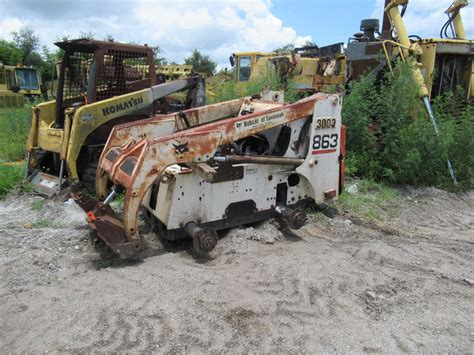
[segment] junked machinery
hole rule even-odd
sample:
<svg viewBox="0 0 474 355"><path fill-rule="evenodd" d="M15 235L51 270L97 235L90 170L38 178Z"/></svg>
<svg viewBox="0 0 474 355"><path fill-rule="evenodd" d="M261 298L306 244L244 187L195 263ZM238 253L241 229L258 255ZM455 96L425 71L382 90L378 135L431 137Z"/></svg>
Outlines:
<svg viewBox="0 0 474 355"><path fill-rule="evenodd" d="M0 61L0 108L9 107L22 107L24 103L24 98L32 100L41 96L41 76L38 70L32 67L18 64L14 66L10 65L5 65Z"/></svg>
<svg viewBox="0 0 474 355"><path fill-rule="evenodd" d="M95 175L100 154L110 132L114 125L150 117L158 113L165 113L205 104L205 89L200 89L201 81L197 76L169 82L161 82L155 72L152 47L89 39L76 39L56 43L64 52L62 60L56 67L57 80L52 81L51 93L55 100L42 103L32 109L32 121L27 145L28 159L26 175L38 192L50 196L56 193L66 180L70 182L80 181L84 185L93 188L95 184ZM188 90L184 102L171 99L168 95L181 90Z"/></svg>
<svg viewBox="0 0 474 355"><path fill-rule="evenodd" d="M464 89L466 100L472 101L474 96L474 41L467 38L464 29L461 16L461 9L468 5L467 0L455 0L446 11L448 18L440 33L440 38L422 38L416 35L410 35L404 23L403 18L408 6L409 0L385 0L385 8L381 34L379 32L379 21L375 19L361 20L361 32L355 34L349 41L347 48L347 70L346 81L356 79L367 71L372 71L376 76L387 71L393 73L393 61L409 61L415 64L413 74L421 87L420 96L432 99L446 92L452 92L458 85Z"/></svg>
<svg viewBox="0 0 474 355"><path fill-rule="evenodd" d="M311 46L296 48L290 53L241 52L233 53L229 59L231 65L234 69L234 80L240 83L259 78L266 75L269 68L275 70L282 84L286 85L289 78L291 78L295 90L302 94L312 94L318 92L337 91L338 87L342 89L344 83L345 63L345 55L343 51L343 43L337 43L323 47Z"/></svg>
<svg viewBox="0 0 474 355"><path fill-rule="evenodd" d="M87 213L88 223L100 238L121 258L130 258L145 247L139 235L139 212L142 206L152 223L156 225L162 237L172 240L191 236L196 251L210 252L217 243L217 231L278 216L286 220L291 228L298 229L306 223L304 208L313 203L324 203L336 198L340 192L343 179L345 131L341 123L341 95L319 93L290 104L282 103L281 92L270 92L259 98L247 97L120 125L113 128L98 164L96 190L100 203L82 194L74 195L75 199ZM124 192L123 210L118 215L109 204L119 192Z"/></svg>
<svg viewBox="0 0 474 355"><path fill-rule="evenodd" d="M430 99L447 92L452 92L459 86L465 91L465 103L472 103L474 92L474 41L466 38L461 16L460 10L468 4L466 0L455 0L446 11L448 18L440 33L441 38L435 38L423 39L418 36L410 36L403 21L403 17L408 5L409 0L386 0L382 33L378 36L379 25L378 20L373 19L363 20L361 24L362 33L358 33L351 39L347 49L347 80L355 79L365 72L371 71L381 79L386 71L394 75L393 62L402 61L412 64L412 77L419 87L418 95L422 99L437 136L441 134L431 105ZM456 185L457 179L454 168L448 158L447 164L452 180ZM452 30L451 39L448 32Z"/></svg>

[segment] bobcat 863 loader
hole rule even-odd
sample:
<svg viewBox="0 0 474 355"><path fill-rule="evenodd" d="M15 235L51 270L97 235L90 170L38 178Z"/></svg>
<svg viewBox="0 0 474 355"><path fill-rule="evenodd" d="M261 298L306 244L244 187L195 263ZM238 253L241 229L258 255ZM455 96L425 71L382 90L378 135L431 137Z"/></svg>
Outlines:
<svg viewBox="0 0 474 355"><path fill-rule="evenodd" d="M218 241L217 231L278 216L286 220L290 228L297 229L306 223L304 208L314 203L324 203L338 197L343 183L345 130L341 123L341 96L319 93L290 104L282 103L282 92L268 92L259 98L248 97L115 126L102 153L97 170L96 191L101 203L81 194L73 196L86 213L89 225L108 246L122 258L132 257L145 247L139 236L139 211L143 207L164 238L171 240L191 236L195 251L210 252ZM120 218L109 205L116 193L124 191L124 204Z"/></svg>
<svg viewBox="0 0 474 355"><path fill-rule="evenodd" d="M76 39L56 43L64 52L63 58L57 66L57 87L50 88L54 100L42 103L32 109L32 121L27 144L28 160L26 176L33 184L36 191L48 196L54 195L62 186L66 179L70 182L80 181L85 186L94 188L97 165L102 149L113 126L117 124L138 120L153 116L158 113L165 113L202 105L205 99L205 90L200 87L202 81L197 76L164 83L160 76L155 74L155 67L152 48L145 45L132 45L109 41L99 41L91 39ZM188 90L186 99L182 103L172 99L167 96L181 90Z"/></svg>

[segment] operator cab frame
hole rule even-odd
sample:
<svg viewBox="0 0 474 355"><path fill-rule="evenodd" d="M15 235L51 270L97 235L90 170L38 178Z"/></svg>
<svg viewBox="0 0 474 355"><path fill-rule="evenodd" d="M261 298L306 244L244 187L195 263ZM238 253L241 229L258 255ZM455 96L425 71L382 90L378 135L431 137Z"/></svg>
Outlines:
<svg viewBox="0 0 474 355"><path fill-rule="evenodd" d="M65 109L86 103L101 101L116 96L148 88L157 84L152 48L147 46L125 44L112 41L101 41L90 39L74 39L55 43L60 49L64 50L64 55L54 73L57 77L57 87L54 88L55 77L53 77L51 92L57 103L56 108L56 128L62 128L64 124Z"/></svg>
<svg viewBox="0 0 474 355"><path fill-rule="evenodd" d="M230 63L233 68L233 77L236 82L244 82L249 81L252 73L258 60L263 57L269 56L271 53L261 52L237 52L232 54L229 58Z"/></svg>

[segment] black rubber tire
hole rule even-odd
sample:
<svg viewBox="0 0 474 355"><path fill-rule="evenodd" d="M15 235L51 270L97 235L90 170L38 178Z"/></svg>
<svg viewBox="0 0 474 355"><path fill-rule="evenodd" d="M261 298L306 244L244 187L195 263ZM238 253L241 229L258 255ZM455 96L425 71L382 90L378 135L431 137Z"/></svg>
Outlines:
<svg viewBox="0 0 474 355"><path fill-rule="evenodd" d="M83 186L88 192L95 193L95 184L96 174L98 163L98 159L92 159L94 160L90 160L84 169L81 174L81 183Z"/></svg>

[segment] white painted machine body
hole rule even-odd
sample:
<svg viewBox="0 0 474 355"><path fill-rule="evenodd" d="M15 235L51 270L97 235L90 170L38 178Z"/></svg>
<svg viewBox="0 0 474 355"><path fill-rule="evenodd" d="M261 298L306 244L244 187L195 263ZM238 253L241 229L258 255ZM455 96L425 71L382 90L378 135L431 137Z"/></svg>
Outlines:
<svg viewBox="0 0 474 355"><path fill-rule="evenodd" d="M226 170L228 177L213 179L211 174L203 174L200 169L176 164L169 166L161 177L147 193L143 201L146 209L169 231L182 229L185 224L191 221L218 229L229 228L236 225L265 219L275 215L275 206L305 207L314 202L320 204L336 198L340 194L341 163L342 158L341 145L345 143L341 129L341 97L337 95L326 95L325 99L316 102L312 116L291 122L264 132L260 136L267 140L270 145L283 145L284 151L280 151L279 158L301 158L299 165L247 163L220 165L214 162L209 168L219 175L221 169Z"/></svg>

